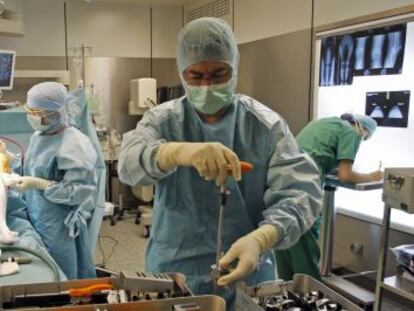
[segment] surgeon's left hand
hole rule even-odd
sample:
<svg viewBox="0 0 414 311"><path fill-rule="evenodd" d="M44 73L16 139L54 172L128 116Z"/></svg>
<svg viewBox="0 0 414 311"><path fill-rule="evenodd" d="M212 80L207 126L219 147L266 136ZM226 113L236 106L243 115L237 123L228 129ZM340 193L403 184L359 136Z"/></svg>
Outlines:
<svg viewBox="0 0 414 311"><path fill-rule="evenodd" d="M45 190L47 187L51 182L47 180L40 178L28 176L23 176L19 177L16 177L13 181L10 187L18 191L23 192L27 191L32 189Z"/></svg>
<svg viewBox="0 0 414 311"><path fill-rule="evenodd" d="M275 226L266 224L256 230L241 238L236 241L222 258L219 263L220 267L225 267L230 265L234 260L238 259L237 267L230 273L218 279L217 284L220 286L224 286L236 281L243 279L255 270L258 262L260 254L275 245L279 238L278 232Z"/></svg>

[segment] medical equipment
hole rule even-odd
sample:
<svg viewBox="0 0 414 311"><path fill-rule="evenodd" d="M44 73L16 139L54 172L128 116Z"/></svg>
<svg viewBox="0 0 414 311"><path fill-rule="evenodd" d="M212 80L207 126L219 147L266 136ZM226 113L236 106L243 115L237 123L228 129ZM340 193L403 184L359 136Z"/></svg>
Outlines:
<svg viewBox="0 0 414 311"><path fill-rule="evenodd" d="M53 273L53 277L54 277L53 281L59 281L60 279L60 275L59 268L56 263L44 255L42 253L28 247L18 246L6 246L2 245L1 247L0 245L0 249L2 252L7 251L16 251L28 253L38 258L44 262L51 270Z"/></svg>
<svg viewBox="0 0 414 311"><path fill-rule="evenodd" d="M22 105L19 101L15 101L13 102L0 102L0 111L3 110L11 109L14 108L18 107Z"/></svg>
<svg viewBox="0 0 414 311"><path fill-rule="evenodd" d="M395 168L391 169L386 169L385 172L384 185L383 200L385 204L392 208L400 209L411 214L414 213L414 169L406 168Z"/></svg>
<svg viewBox="0 0 414 311"><path fill-rule="evenodd" d="M393 248L391 248L391 250L395 256L396 261L399 267L401 268L411 275L411 277L414 277L414 245L412 244L408 244L406 245L401 245L397 247Z"/></svg>
<svg viewBox="0 0 414 311"><path fill-rule="evenodd" d="M69 48L69 51L73 53L73 63L75 78L78 88L84 88L86 75L85 71L85 60L92 52L93 48L90 46L86 46L82 44L77 46Z"/></svg>
<svg viewBox="0 0 414 311"><path fill-rule="evenodd" d="M288 310L293 311L297 310L320 311L336 310L359 311L364 310L320 282L307 275L300 274L296 274L292 281L288 281L278 280L259 284L256 286L237 289L235 310L244 311L279 311Z"/></svg>
<svg viewBox="0 0 414 311"><path fill-rule="evenodd" d="M227 200L227 198L230 193L226 188L225 184L220 186L220 203L218 223L217 234L216 257L215 263L212 267L212 277L214 284L214 290L217 291L217 285L216 283L222 274L228 272L230 268L224 267L219 267L219 261L223 255L222 250L222 240L223 224L224 220L223 218L224 210ZM242 174L249 172L253 170L253 166L249 163L241 161L240 164ZM230 166L228 166L228 176L232 176L232 170Z"/></svg>
<svg viewBox="0 0 414 311"><path fill-rule="evenodd" d="M385 269L387 262L387 257L390 229L391 209L400 209L410 214L414 214L414 168L386 168L384 176L384 188L382 198L384 202L384 210L382 226L381 244L376 282L376 301L374 309L376 311L381 310L384 289L414 302L414 281L400 275L385 277Z"/></svg>
<svg viewBox="0 0 414 311"><path fill-rule="evenodd" d="M156 79L150 78L141 78L139 79L135 79L130 81L130 90L129 113L131 115L143 115L145 111L156 106L157 100L157 94Z"/></svg>
<svg viewBox="0 0 414 311"><path fill-rule="evenodd" d="M120 275L116 277L48 283L7 286L0 287L0 308L7 310L19 309L24 308L29 310L47 308L47 310L66 310L69 306L77 310L127 310L152 310L156 311L187 310L204 310L225 311L225 303L222 298L214 296L193 296L185 282L185 277L178 273L148 273L121 271ZM188 308L185 306L193 306Z"/></svg>
<svg viewBox="0 0 414 311"><path fill-rule="evenodd" d="M11 90L13 87L14 70L15 64L16 53L15 51L5 50L0 50L0 93L1 95L1 90Z"/></svg>
<svg viewBox="0 0 414 311"><path fill-rule="evenodd" d="M383 181L359 183L355 184L346 182L341 182L337 176L327 175L325 179L323 208L322 215L323 223L321 232L322 234L322 242L320 268L323 281L327 285L360 305L371 306L374 302L374 295L370 292L332 273L333 255L333 251L335 235L336 209L335 202L335 191L340 187L360 191L364 191L381 189L383 185Z"/></svg>
<svg viewBox="0 0 414 311"><path fill-rule="evenodd" d="M0 262L15 262L19 264L27 264L31 262L31 258L26 256L8 256L10 257L5 256L1 256L0 258ZM1 248L0 250L1 252Z"/></svg>

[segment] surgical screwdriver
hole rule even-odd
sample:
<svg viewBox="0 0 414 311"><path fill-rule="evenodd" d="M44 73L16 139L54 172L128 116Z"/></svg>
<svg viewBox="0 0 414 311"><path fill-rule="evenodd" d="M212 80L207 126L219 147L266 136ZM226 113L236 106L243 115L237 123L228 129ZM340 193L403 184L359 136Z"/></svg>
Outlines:
<svg viewBox="0 0 414 311"><path fill-rule="evenodd" d="M220 276L220 272L219 263L220 259L222 256L222 238L223 224L224 218L223 220L224 209L227 202L227 198L230 193L227 189L224 183L220 187L220 203L219 214L217 234L217 238L216 259L215 265L213 268L213 278L215 290L216 292L216 282ZM253 166L248 162L240 161L241 173L245 173L249 172L253 170ZM227 174L230 175L232 174L232 170L229 165Z"/></svg>

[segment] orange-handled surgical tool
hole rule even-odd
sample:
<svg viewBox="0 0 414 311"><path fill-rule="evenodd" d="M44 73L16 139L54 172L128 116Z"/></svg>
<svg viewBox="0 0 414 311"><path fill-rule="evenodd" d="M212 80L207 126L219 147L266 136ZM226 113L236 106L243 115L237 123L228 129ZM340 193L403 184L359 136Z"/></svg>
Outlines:
<svg viewBox="0 0 414 311"><path fill-rule="evenodd" d="M85 287L79 288L70 288L68 292L71 297L88 297L97 292L104 290L112 290L113 288L114 287L110 284L106 283L100 283L102 284L97 284Z"/></svg>

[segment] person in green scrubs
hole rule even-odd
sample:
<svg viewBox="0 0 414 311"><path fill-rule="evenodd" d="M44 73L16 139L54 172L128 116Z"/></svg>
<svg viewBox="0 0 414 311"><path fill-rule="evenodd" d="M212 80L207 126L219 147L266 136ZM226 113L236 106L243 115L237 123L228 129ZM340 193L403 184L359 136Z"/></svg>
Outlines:
<svg viewBox="0 0 414 311"><path fill-rule="evenodd" d="M352 182L354 183L381 180L383 176L382 172L378 170L367 174L357 172L353 170L353 163L359 148L361 140L365 140L371 137L377 127L377 123L371 118L365 115L347 114L343 114L340 118L336 117L324 118L310 122L307 126L305 126L296 138L299 145L302 150L310 155L318 166L320 170L321 185L323 186L325 175L337 169L337 174L339 179L344 182ZM288 249L275 251L276 262L279 278L289 280L297 273L307 274L319 280L321 279L319 267L320 251L317 242L321 220L320 216L315 222L312 228L302 236L298 242L292 247Z"/></svg>

